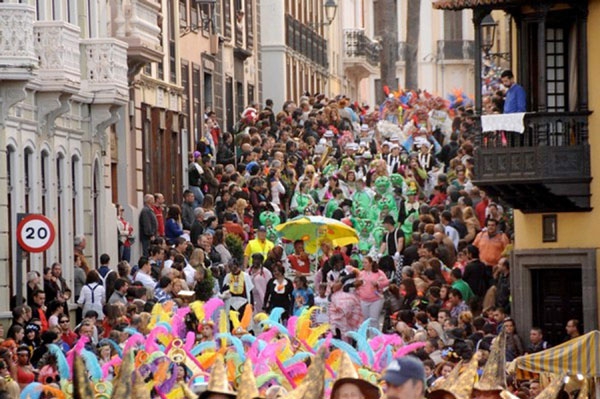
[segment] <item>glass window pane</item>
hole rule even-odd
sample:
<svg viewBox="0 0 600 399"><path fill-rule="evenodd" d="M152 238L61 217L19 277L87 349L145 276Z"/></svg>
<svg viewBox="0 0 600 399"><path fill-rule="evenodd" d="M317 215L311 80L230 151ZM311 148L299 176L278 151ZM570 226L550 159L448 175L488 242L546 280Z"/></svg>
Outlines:
<svg viewBox="0 0 600 399"><path fill-rule="evenodd" d="M556 43L556 53L564 54L564 43L561 41Z"/></svg>
<svg viewBox="0 0 600 399"><path fill-rule="evenodd" d="M556 84L556 89L557 93L565 93L565 86L564 82L560 82Z"/></svg>
<svg viewBox="0 0 600 399"><path fill-rule="evenodd" d="M560 56L556 56L556 66L559 67L563 67L564 65L564 58L561 54Z"/></svg>
<svg viewBox="0 0 600 399"><path fill-rule="evenodd" d="M548 68L547 71L547 80L552 81L554 81L556 78L556 74L555 69L551 68Z"/></svg>
<svg viewBox="0 0 600 399"><path fill-rule="evenodd" d="M554 38L554 29L547 29L546 31L546 35L548 40L553 40Z"/></svg>
<svg viewBox="0 0 600 399"><path fill-rule="evenodd" d="M548 103L548 107L555 107L556 103L556 99L555 96L549 96L547 97Z"/></svg>
<svg viewBox="0 0 600 399"><path fill-rule="evenodd" d="M558 40L562 40L563 38L563 29L555 29L555 39Z"/></svg>
<svg viewBox="0 0 600 399"><path fill-rule="evenodd" d="M548 83L547 86L547 90L548 94L552 94L556 92L556 84L554 83Z"/></svg>
<svg viewBox="0 0 600 399"><path fill-rule="evenodd" d="M548 56L547 59L547 66L550 67L554 67L555 65L555 57L553 56Z"/></svg>
<svg viewBox="0 0 600 399"><path fill-rule="evenodd" d="M553 42L547 42L546 45L546 52L549 53L554 53L555 51L555 43Z"/></svg>
<svg viewBox="0 0 600 399"><path fill-rule="evenodd" d="M556 99L556 105L559 107L563 108L565 105L564 96L557 96Z"/></svg>
<svg viewBox="0 0 600 399"><path fill-rule="evenodd" d="M560 68L556 70L556 80L564 80L564 69L562 68Z"/></svg>

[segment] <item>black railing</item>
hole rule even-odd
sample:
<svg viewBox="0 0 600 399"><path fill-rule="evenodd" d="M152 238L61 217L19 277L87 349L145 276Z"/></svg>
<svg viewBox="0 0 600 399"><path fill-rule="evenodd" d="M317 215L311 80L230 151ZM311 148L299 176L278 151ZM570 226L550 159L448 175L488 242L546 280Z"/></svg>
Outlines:
<svg viewBox="0 0 600 399"><path fill-rule="evenodd" d="M525 130L522 134L514 132L497 131L481 133L481 122L479 118L476 121L476 131L480 133L475 135L476 146L481 148L498 147L525 147L548 146L557 147L587 144L588 140L588 120L589 112L564 112L562 113L527 113L524 118L524 124Z"/></svg>
<svg viewBox="0 0 600 399"><path fill-rule="evenodd" d="M474 60L474 41L470 40L437 40L438 58L440 60Z"/></svg>
<svg viewBox="0 0 600 399"><path fill-rule="evenodd" d="M576 112L572 113L527 113L524 118L524 133L504 131L498 131L482 133L480 119L476 118L474 127L475 155L475 182L512 181L525 179L529 180L548 181L559 179L585 179L590 177L590 150L588 142L588 120L589 112Z"/></svg>
<svg viewBox="0 0 600 399"><path fill-rule="evenodd" d="M364 57L368 63L374 66L378 65L379 61L379 54L380 48L378 43L368 38L363 29L346 29L344 32L344 49L346 57L350 58L359 57Z"/></svg>
<svg viewBox="0 0 600 399"><path fill-rule="evenodd" d="M286 44L288 47L304 56L313 62L324 68L328 68L327 49L327 44L324 38L321 36L314 30L294 18L289 13L286 17Z"/></svg>

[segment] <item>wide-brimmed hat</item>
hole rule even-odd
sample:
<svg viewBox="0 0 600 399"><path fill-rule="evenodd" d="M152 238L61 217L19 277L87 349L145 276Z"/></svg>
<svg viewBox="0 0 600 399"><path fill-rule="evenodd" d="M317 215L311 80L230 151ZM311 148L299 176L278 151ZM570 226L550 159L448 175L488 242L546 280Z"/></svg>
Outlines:
<svg viewBox="0 0 600 399"><path fill-rule="evenodd" d="M449 396L459 399L470 399L473 390L473 386L477 379L478 375L477 371L478 369L479 356L476 353L463 370L460 370L462 364L455 365L455 370L448 375L442 384L436 386L429 392L428 397L430 399L439 399L446 398Z"/></svg>
<svg viewBox="0 0 600 399"><path fill-rule="evenodd" d="M377 399L381 396L381 392L379 388L363 379L359 378L357 371L349 356L346 352L342 352L342 354L336 380L333 385L330 397L335 398L335 392L343 385L347 383L356 385L359 388L365 399Z"/></svg>

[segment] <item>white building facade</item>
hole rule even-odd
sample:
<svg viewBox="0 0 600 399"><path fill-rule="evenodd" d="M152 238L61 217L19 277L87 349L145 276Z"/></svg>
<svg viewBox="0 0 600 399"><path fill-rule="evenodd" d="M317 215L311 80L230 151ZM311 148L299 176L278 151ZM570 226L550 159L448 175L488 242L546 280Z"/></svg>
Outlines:
<svg viewBox="0 0 600 399"><path fill-rule="evenodd" d="M92 269L100 253L109 253L115 264L117 259L116 213L111 192L110 163L111 141L126 132L118 132L119 121L127 112L129 97L129 75L144 58L147 51L160 53L157 20L161 7L148 0L110 1L43 0L29 3L0 3L0 37L10 39L1 41L0 58L0 160L0 315L9 310L9 298L17 292L17 274L34 270L43 274L43 268L59 261L63 266L63 275L72 289L74 238L82 235L86 236L87 246L84 252ZM18 213L41 213L52 219L57 235L54 243L44 254L29 254L21 265L17 264L17 247L16 230Z"/></svg>

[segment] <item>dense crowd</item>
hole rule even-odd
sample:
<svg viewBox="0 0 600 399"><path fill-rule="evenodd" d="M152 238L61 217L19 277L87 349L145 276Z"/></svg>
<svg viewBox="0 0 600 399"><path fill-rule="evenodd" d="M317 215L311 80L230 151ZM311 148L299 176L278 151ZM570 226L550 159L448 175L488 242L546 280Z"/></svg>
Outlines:
<svg viewBox="0 0 600 399"><path fill-rule="evenodd" d="M194 397L193 388L205 387L209 372L224 354L227 380L235 386L244 360L251 359L260 394L273 398L299 386L307 373L307 358L324 345L330 350L327 395L331 394L344 352L373 387L394 359L412 352L424 367L427 388L434 390L480 352L489 354L494 338L503 330L506 361L547 348L540 328L531 330L529 345L522 340L510 315L509 261L506 256L511 240L511 213L472 184L475 122L468 98L458 93L449 101L422 91L391 93L376 110L341 96L329 99L322 95L304 95L297 104L289 100L277 112L269 99L264 107L254 103L243 112L234 132L223 132L213 112L206 112L203 136L190 156L187 187L180 204L165 205L162 193L146 194L137 224L125 219L122 206L117 205L119 259L113 262L106 253L99 258L97 268L87 263L84 237L75 238L74 278L72 290L63 277L60 263L45 268L43 275L28 273L26 304L13 307L13 320L0 347L0 372L5 390L14 398L20 390L33 386L46 397L61 397L52 387L63 389L72 377L74 357L83 356L93 383L110 383L130 352L136 352L135 364L152 397ZM357 231L356 243L340 247L324 235L288 241L275 227L303 216L321 216L339 221ZM508 386L522 399L534 398L536 380ZM131 263L131 248L139 242L143 255ZM78 305L78 312L69 312L69 302ZM374 391L363 391L363 397L370 399ZM397 377L392 369L388 386Z"/></svg>

